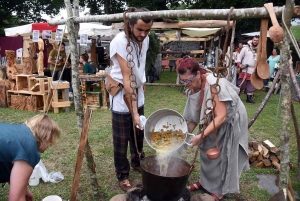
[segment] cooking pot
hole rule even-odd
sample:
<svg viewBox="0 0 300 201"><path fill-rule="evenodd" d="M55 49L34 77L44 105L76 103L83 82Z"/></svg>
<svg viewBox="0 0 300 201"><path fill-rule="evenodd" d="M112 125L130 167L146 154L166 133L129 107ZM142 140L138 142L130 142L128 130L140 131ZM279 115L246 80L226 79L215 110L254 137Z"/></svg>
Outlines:
<svg viewBox="0 0 300 201"><path fill-rule="evenodd" d="M187 124L185 120L182 115L177 112L177 111L169 109L161 109L152 113L147 119L144 130L144 138L151 148L157 151L164 151L171 152L176 150L185 144L186 144L190 146L192 145L187 142L186 143L187 136L190 135L195 136L194 134L188 133L188 129ZM151 138L151 132L161 132L163 129L163 131L170 130L181 130L185 136L183 141L182 142L175 145L170 149L166 150L159 150L155 148L154 147Z"/></svg>
<svg viewBox="0 0 300 201"><path fill-rule="evenodd" d="M169 162L166 176L160 176L160 166L155 156L149 156L141 160L140 164L142 168L142 179L143 187L148 198L153 201L178 201L182 195L186 187L188 179L190 173L191 165L185 161L181 159L175 157L171 157Z"/></svg>

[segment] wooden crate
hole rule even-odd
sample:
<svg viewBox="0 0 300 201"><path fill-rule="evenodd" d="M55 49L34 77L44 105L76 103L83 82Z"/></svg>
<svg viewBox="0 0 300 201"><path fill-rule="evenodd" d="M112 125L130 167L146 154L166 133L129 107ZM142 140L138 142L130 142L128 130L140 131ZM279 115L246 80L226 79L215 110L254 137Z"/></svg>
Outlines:
<svg viewBox="0 0 300 201"><path fill-rule="evenodd" d="M48 92L50 84L51 79L52 79L51 77L41 78L34 77L30 77L29 80L28 87L29 91L33 92L37 92L42 93Z"/></svg>
<svg viewBox="0 0 300 201"><path fill-rule="evenodd" d="M17 75L16 76L16 87L17 91L24 90L24 91L28 91L29 79L31 77L38 76L35 74L29 75L19 74Z"/></svg>
<svg viewBox="0 0 300 201"><path fill-rule="evenodd" d="M70 83L66 81L60 82L56 81L52 81L50 85L51 90L50 91L51 96L53 96L52 99L52 103L51 105L55 114L59 113L59 108L64 108L66 112L69 112L70 110L70 106L71 104L69 100L69 91ZM58 89L61 90L62 94L62 99L59 99L58 96Z"/></svg>
<svg viewBox="0 0 300 201"><path fill-rule="evenodd" d="M86 105L89 107L101 107L102 105L102 99L101 92L87 92L86 95Z"/></svg>
<svg viewBox="0 0 300 201"><path fill-rule="evenodd" d="M17 91L8 90L7 93L7 104L9 108L15 109L29 111L37 111L46 112L47 108L46 102L47 102L48 95L47 94L33 93L33 94L27 91L21 91L23 93L20 93L20 91Z"/></svg>
<svg viewBox="0 0 300 201"><path fill-rule="evenodd" d="M70 83L67 81L52 81L51 84L51 89L69 89L70 87Z"/></svg>

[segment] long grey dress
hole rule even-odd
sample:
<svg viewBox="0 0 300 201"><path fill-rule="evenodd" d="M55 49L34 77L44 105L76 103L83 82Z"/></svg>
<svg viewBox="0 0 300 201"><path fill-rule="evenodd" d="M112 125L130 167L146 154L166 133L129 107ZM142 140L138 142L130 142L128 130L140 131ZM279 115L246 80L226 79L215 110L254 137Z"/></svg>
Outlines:
<svg viewBox="0 0 300 201"><path fill-rule="evenodd" d="M219 159L213 160L207 159L206 152L209 148L216 148L214 134L212 133L206 138L200 148L200 182L207 191L217 194L237 193L240 191L239 184L239 179L243 170L249 169L248 152L248 123L246 109L239 96L239 89L224 78L219 79L219 84L221 87L221 91L218 95L219 100L226 102L227 117L226 120L217 131L218 144L221 152ZM183 116L188 121L192 121L203 125L204 112L206 108L204 103L200 111L200 92L188 96ZM204 89L204 98L203 103L209 98L211 97L210 87L207 85ZM216 84L216 78L211 74L206 77L206 79L209 85Z"/></svg>

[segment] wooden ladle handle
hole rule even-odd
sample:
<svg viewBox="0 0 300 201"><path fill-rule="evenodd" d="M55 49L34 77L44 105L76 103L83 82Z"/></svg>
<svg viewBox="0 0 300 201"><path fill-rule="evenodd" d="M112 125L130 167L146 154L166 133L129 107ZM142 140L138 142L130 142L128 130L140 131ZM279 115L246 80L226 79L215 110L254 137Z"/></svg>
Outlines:
<svg viewBox="0 0 300 201"><path fill-rule="evenodd" d="M265 4L264 5L264 6L267 10L269 13L273 26L279 26L279 24L276 17L273 5L273 3L267 3Z"/></svg>

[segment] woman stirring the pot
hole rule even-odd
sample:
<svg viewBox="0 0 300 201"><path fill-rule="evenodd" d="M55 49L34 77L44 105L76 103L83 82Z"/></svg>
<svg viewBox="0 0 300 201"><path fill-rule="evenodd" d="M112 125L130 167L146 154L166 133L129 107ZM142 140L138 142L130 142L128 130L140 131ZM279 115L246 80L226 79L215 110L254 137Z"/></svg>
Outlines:
<svg viewBox="0 0 300 201"><path fill-rule="evenodd" d="M201 165L199 181L189 185L188 188L192 191L203 189L209 192L211 196L220 201L226 193L237 193L240 191L239 184L239 179L243 170L249 169L248 156L247 152L248 148L248 123L246 109L239 96L239 89L224 78L220 78L219 83L221 89L219 93L214 96L214 100L216 103L214 111L214 122L210 121L206 129L202 133L191 138L192 147L198 145L201 140L201 134L204 139L200 147L200 161ZM212 97L211 91L216 94L217 90L213 86L216 82L217 78L211 73L200 67L198 63L188 57L179 63L177 70L181 81L189 90L183 117L187 120L189 132L192 132L198 124L203 125L205 116L206 101ZM218 146L220 150L220 156L214 160L209 159L206 154L206 151L216 147L216 142L214 134L216 128ZM211 104L210 100L207 104Z"/></svg>

